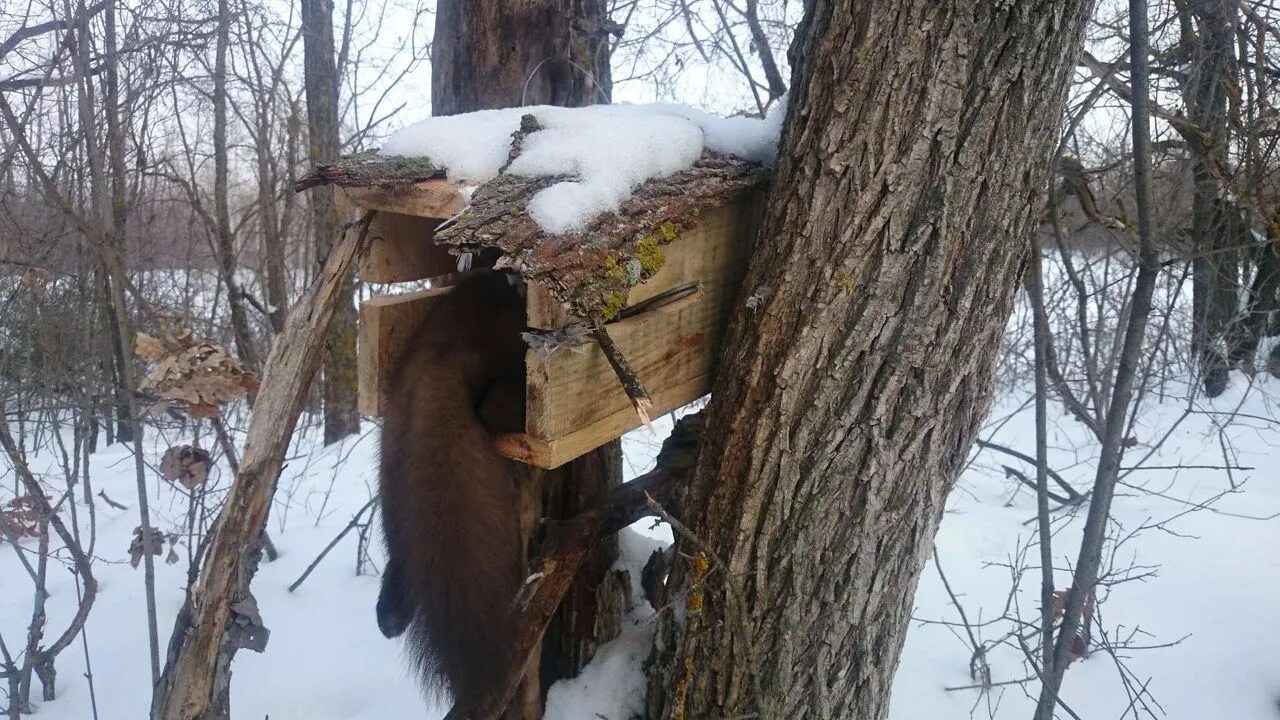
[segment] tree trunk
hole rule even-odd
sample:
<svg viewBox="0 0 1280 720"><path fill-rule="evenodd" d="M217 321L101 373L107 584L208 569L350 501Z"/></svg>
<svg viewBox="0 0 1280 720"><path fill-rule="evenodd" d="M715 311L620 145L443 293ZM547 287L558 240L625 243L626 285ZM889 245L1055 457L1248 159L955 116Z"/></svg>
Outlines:
<svg viewBox="0 0 1280 720"><path fill-rule="evenodd" d="M219 0L213 83L214 124L213 137L215 168L214 184L215 244L221 278L226 290L232 328L239 357L245 366L256 371L260 369L248 322L243 293L235 275L237 265L229 207L229 152L227 136L227 53L230 42L231 13L228 0Z"/></svg>
<svg viewBox="0 0 1280 720"><path fill-rule="evenodd" d="M104 10L104 42L111 57L105 64L103 83L107 136L107 161L110 178L110 214L112 233L122 252L126 249L127 204L124 135L120 119L118 61L114 56L117 51L114 5L108 5ZM120 336L117 310L109 300L112 294L108 291L106 309L108 315L116 380L121 382L125 374L123 364L131 361L132 353L125 350L124 341ZM132 392L131 388L122 389L117 384L116 395L116 439L121 442L132 442L133 429L125 393ZM110 279L104 279L109 289Z"/></svg>
<svg viewBox="0 0 1280 720"><path fill-rule="evenodd" d="M930 0L870 4L809 0L792 51L792 95L775 180L713 391L702 455L682 513L700 541L681 541L670 583L681 609L665 616L649 701L653 718L736 717L878 719L885 715L914 594L947 497L989 404L996 355L1029 247L1032 210L1042 206L1055 132L1091 3L1012 0L1000 3L940 3Z"/></svg>
<svg viewBox="0 0 1280 720"><path fill-rule="evenodd" d="M302 0L301 18L304 41L304 67L309 139L309 159L312 165L337 158L340 153L338 117L338 78L334 53L332 0ZM324 442L330 444L359 431L360 421L357 409L356 322L352 277L348 277L340 291L340 298L326 339L323 380ZM340 225L333 186L313 188L309 194L313 213L312 221L317 261L322 262L329 254L338 235Z"/></svg>
<svg viewBox="0 0 1280 720"><path fill-rule="evenodd" d="M1227 168L1228 129L1227 106L1229 95L1236 86L1235 59L1235 33L1238 17L1238 5L1232 0L1191 0L1181 16L1184 39L1190 40L1192 55L1189 78L1184 87L1184 99L1191 122L1204 132L1206 143L1195 151L1193 163L1194 189L1192 222L1193 264L1193 350L1205 378L1207 394L1214 397L1225 388L1227 363L1218 346L1237 310L1239 279L1239 236L1231 230L1239 224L1231 220L1238 210L1220 198L1221 182L1215 178L1213 168Z"/></svg>
<svg viewBox="0 0 1280 720"><path fill-rule="evenodd" d="M226 720L231 717L230 688L234 655L243 647L262 653L269 635L249 585L257 569L270 505L297 420L302 410L311 381L321 363L324 340L337 307L344 299L340 290L357 256L367 248L369 214L334 247L317 279L290 314L284 331L277 335L265 363L261 388L252 412L243 454L205 555L197 583L191 584L170 638L164 674L155 686L151 709L151 720Z"/></svg>
<svg viewBox="0 0 1280 720"><path fill-rule="evenodd" d="M528 0L519 3L500 0L440 0L437 10L432 69L433 115L446 115L485 109L541 104L576 106L608 101L611 88L605 0L573 0L566 11L559 0ZM575 675L591 659L598 645L618 635L625 592L609 571L617 556L616 540L610 539L588 558L544 635L540 658L531 667L506 716L510 720L540 718L546 691L554 681ZM617 440L551 472L522 465L517 477L526 559L536 555L548 529L566 520L621 483L621 446Z"/></svg>
<svg viewBox="0 0 1280 720"><path fill-rule="evenodd" d="M480 110L543 104L573 107L610 102L611 88L608 35L618 29L607 17L607 3L601 0L464 0L441 0L438 5L432 59L432 106L434 115L448 115Z"/></svg>
<svg viewBox="0 0 1280 720"><path fill-rule="evenodd" d="M255 156L257 163L257 186L261 228L260 247L263 259L268 315L272 335L283 331L288 309L288 275L285 245L287 236L281 225L277 192L279 185L278 160L279 138L272 125L278 100L284 65L268 66L269 73L264 74L256 51L262 41L250 12L242 16L244 36L251 75L253 79Z"/></svg>
<svg viewBox="0 0 1280 720"><path fill-rule="evenodd" d="M259 142L257 154L258 170L258 200L261 207L260 221L262 228L261 245L265 261L266 289L270 322L273 334L281 332L284 328L288 310L288 277L285 248L285 237L281 232L275 191L278 185L268 152L272 146L268 141L270 134L270 98L263 98L257 111L257 118Z"/></svg>
<svg viewBox="0 0 1280 720"><path fill-rule="evenodd" d="M91 226L83 229L91 245L95 247L99 266L104 268L119 364L118 371L128 417L128 441L132 443L141 537L144 547L151 547L152 530L146 484L147 475L142 448L143 433L134 362L134 331L126 296L127 219L124 128L121 121L115 7L109 4L104 11L104 53L107 57L104 76L104 107L108 131L106 155L102 156L94 131L92 86L87 71L91 61L90 28L89 16L82 11L77 48L78 71L82 79L79 101L86 153L93 185L89 192L95 211ZM151 676L153 683L159 676L159 642L156 607L154 558L145 552L143 566ZM110 193L104 199L100 188L104 187L104 166L110 177Z"/></svg>

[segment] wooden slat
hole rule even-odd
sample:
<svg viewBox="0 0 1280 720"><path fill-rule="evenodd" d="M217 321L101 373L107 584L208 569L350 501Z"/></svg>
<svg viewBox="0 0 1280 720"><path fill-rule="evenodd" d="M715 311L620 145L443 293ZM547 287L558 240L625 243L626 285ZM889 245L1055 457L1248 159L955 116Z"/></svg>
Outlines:
<svg viewBox="0 0 1280 720"><path fill-rule="evenodd" d="M693 280L700 280L707 284L733 279L735 284L739 271L743 268L749 249L753 207L748 197L739 202L705 210L700 217L698 226L660 248L665 257L664 265L652 278L632 288L628 296L627 305L632 305Z"/></svg>
<svg viewBox="0 0 1280 720"><path fill-rule="evenodd" d="M432 240L435 228L440 220L390 212L377 212L370 226L370 249L361 260L357 273L363 281L381 283L405 282L429 278L455 272L458 259Z"/></svg>
<svg viewBox="0 0 1280 720"><path fill-rule="evenodd" d="M752 217L748 200L739 204L707 211L697 228L662 248L667 261L651 281L635 288L630 296L633 303L695 280L700 284L700 293L608 325L609 333L647 389L655 405L650 414L655 416L675 409L709 391L728 314L748 258ZM559 351L547 359L528 353L526 410L527 454L539 464L571 458L570 453L586 452L642 424L603 353L593 344L574 351Z"/></svg>
<svg viewBox="0 0 1280 720"><path fill-rule="evenodd" d="M342 191L353 204L362 208L437 219L447 219L459 213L467 204L460 185L444 180L430 180L416 183L381 186L343 186Z"/></svg>
<svg viewBox="0 0 1280 720"><path fill-rule="evenodd" d="M597 345L587 345L574 351L564 350L544 359L533 352L527 354L526 432L534 439L546 443L561 442L552 449L552 460L572 459L564 453L586 452L642 424L603 353ZM611 325L609 333L646 386L654 403L651 414L656 417L691 401L709 391L723 328L720 319L724 308L716 297L693 296Z"/></svg>
<svg viewBox="0 0 1280 720"><path fill-rule="evenodd" d="M381 414L385 403L384 384L395 360L435 299L450 291L452 287L442 287L411 293L375 297L362 303L360 309L358 363L358 410L363 414L376 416Z"/></svg>
<svg viewBox="0 0 1280 720"><path fill-rule="evenodd" d="M534 466L553 469L587 453L639 426L634 410L629 407L557 439L546 441L528 434L508 434L497 437L496 443L498 451L506 457ZM664 408L659 415L680 408L707 394L711 390L712 375L705 375L652 394L656 407Z"/></svg>
<svg viewBox="0 0 1280 720"><path fill-rule="evenodd" d="M735 271L747 252L746 245L750 239L748 227L751 222L752 198L748 197L737 203L705 210L697 227L660 248L665 258L662 268L647 281L636 286L629 292L627 305L634 305L692 280L700 280L707 283L723 280L727 271ZM528 323L531 328L555 329L577 320L545 287L530 282L528 297Z"/></svg>

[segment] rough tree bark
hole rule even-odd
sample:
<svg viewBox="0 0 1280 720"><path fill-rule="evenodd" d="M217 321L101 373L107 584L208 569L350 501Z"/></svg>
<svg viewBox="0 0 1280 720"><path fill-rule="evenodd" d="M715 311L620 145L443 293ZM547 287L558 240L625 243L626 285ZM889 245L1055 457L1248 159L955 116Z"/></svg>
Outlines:
<svg viewBox="0 0 1280 720"><path fill-rule="evenodd" d="M736 717L878 719L887 715L889 694L918 583L949 491L989 404L995 356L1027 254L1031 212L1042 203L1062 102L1092 3L1036 0L972 3L903 0L891 4L809 0L792 51L792 95L775 180L713 391L703 451L682 513L699 541L682 541L669 583L683 611L665 615L649 703L653 718Z"/></svg>
<svg viewBox="0 0 1280 720"><path fill-rule="evenodd" d="M620 31L620 27L608 20L608 3L598 0L560 0L444 0L438 4L432 59L432 106L434 115L448 115L479 110L545 104L572 107L610 102L611 82L608 34Z"/></svg>
<svg viewBox="0 0 1280 720"><path fill-rule="evenodd" d="M337 158L340 153L338 110L338 77L334 52L332 0L302 0L301 15L304 44L304 66L309 142L309 158L312 164ZM340 292L343 300L339 302L326 341L323 379L324 443L329 444L359 432L360 418L357 409L356 334L356 311L353 299L353 279L349 276ZM312 222L317 260L322 262L330 253L339 233L340 221L332 186L311 190Z"/></svg>
<svg viewBox="0 0 1280 720"><path fill-rule="evenodd" d="M228 0L219 0L213 80L214 127L213 134L215 168L214 179L214 242L221 279L227 291L227 299L233 333L239 357L245 366L255 371L260 369L246 312L243 292L235 274L237 264L229 205L229 152L227 136L228 108L227 75L227 54L230 41L231 11Z"/></svg>
<svg viewBox="0 0 1280 720"><path fill-rule="evenodd" d="M1190 73L1182 91L1189 118L1203 134L1204 142L1193 155L1194 190L1192 220L1193 268L1193 350L1201 367L1206 393L1212 397L1221 393L1227 384L1227 360L1217 347L1237 311L1240 250L1241 239L1237 222L1232 221L1239 211L1221 198L1221 180L1214 177L1214 168L1227 168L1228 133L1227 100L1236 88L1235 36L1240 8L1234 0L1188 0L1180 13L1182 39L1191 52Z"/></svg>
<svg viewBox="0 0 1280 720"><path fill-rule="evenodd" d="M433 114L440 115L533 104L579 105L608 102L611 83L609 74L607 4L604 0L521 0L442 0L438 3L432 62ZM584 564L544 637L541 656L533 663L506 716L510 719L539 718L546 690L556 679L573 676L591 659L597 646L618 633L625 594L610 569L617 555L616 540L609 539ZM617 440L553 472L522 466L518 478L526 559L534 557L547 530L568 519L621 483L621 449Z"/></svg>

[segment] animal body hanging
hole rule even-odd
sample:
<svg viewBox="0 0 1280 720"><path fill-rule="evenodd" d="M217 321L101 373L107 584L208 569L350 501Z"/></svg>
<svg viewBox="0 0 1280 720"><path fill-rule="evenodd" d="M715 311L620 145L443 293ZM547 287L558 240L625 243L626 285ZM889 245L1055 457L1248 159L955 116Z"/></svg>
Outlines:
<svg viewBox="0 0 1280 720"><path fill-rule="evenodd" d="M436 301L409 342L391 375L381 443L380 494L388 561L377 606L378 627L388 638L407 633L406 643L428 688L446 687L456 698L469 698L496 684L512 653L514 625L508 610L523 578L513 462L494 451L493 435L523 430L524 306L519 293L503 273L486 272L467 279Z"/></svg>

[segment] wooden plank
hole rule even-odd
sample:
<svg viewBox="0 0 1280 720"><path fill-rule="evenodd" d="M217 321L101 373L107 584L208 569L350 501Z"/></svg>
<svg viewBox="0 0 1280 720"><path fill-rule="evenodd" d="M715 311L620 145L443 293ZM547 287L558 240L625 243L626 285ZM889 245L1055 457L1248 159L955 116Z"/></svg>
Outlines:
<svg viewBox="0 0 1280 720"><path fill-rule="evenodd" d="M752 197L740 201L704 211L697 227L659 248L664 257L664 265L652 278L630 289L627 305L633 305L691 281L717 282L726 277L726 272L737 272L748 251L753 210ZM577 320L546 288L536 283L530 283L528 295L528 323L530 328L555 329Z"/></svg>
<svg viewBox="0 0 1280 720"><path fill-rule="evenodd" d="M748 258L753 218L749 201L707 211L699 226L663 248L667 261L651 281L633 289L632 302L638 302L694 280L699 283L700 293L608 325L609 332L654 400L653 416L668 412L706 392L713 377L723 331ZM531 352L527 356L526 432L530 437L531 457L539 457L537 464L562 460L566 453L589 450L642 424L603 353L593 344L574 352L562 351L544 359ZM700 378L708 378L702 386L693 382Z"/></svg>
<svg viewBox="0 0 1280 720"><path fill-rule="evenodd" d="M362 303L360 309L357 367L358 377L358 411L366 415L379 416L385 406L384 385L391 369L410 336L416 329L436 298L450 291L452 287L439 287L411 293L375 297Z"/></svg>
<svg viewBox="0 0 1280 720"><path fill-rule="evenodd" d="M506 457L541 468L554 469L571 461L639 426L634 410L629 407L550 442L525 433L500 435L496 440L497 450ZM652 394L656 407L664 408L656 416L685 406L710 392L713 376L708 374Z"/></svg>
<svg viewBox="0 0 1280 720"><path fill-rule="evenodd" d="M701 215L698 226L659 248L665 258L662 268L647 281L635 286L628 295L627 304L632 305L693 280L711 283L725 280L739 271L747 257L751 240L752 206L749 198L741 201L705 210Z"/></svg>
<svg viewBox="0 0 1280 720"><path fill-rule="evenodd" d="M370 249L361 260L357 273L363 281L379 283L407 282L453 273L457 266L457 258L431 239L439 220L390 212L377 212L370 226Z"/></svg>
<svg viewBox="0 0 1280 720"><path fill-rule="evenodd" d="M587 451L642 424L603 353L594 343L572 351L562 350L545 359L532 352L527 355L526 431L531 436L547 443L589 430L588 436L577 436L575 446ZM654 403L651 415L666 413L699 396L671 392L699 378L712 376L722 334L725 305L722 292L712 295L693 296L610 325L610 335L646 386Z"/></svg>
<svg viewBox="0 0 1280 720"><path fill-rule="evenodd" d="M437 219L447 219L461 212L468 204L461 185L444 180L428 180L422 182L387 185L355 186L342 187L342 191L353 204L362 208Z"/></svg>

